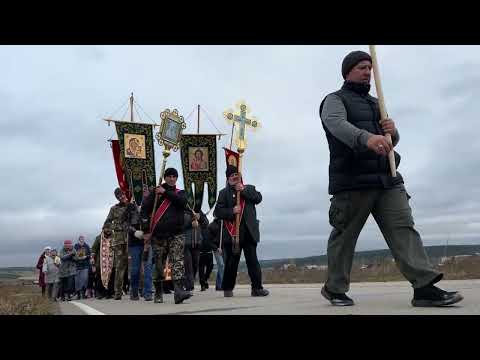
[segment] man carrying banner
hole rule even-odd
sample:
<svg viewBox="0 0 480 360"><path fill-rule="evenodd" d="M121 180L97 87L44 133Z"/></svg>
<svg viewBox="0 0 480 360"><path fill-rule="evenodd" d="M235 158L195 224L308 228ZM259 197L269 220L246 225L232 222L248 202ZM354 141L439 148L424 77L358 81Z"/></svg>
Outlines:
<svg viewBox="0 0 480 360"><path fill-rule="evenodd" d="M128 231L130 227L130 223L133 213L138 211L133 203L129 203L125 194L119 187L114 192L115 196L119 202L117 205L112 206L103 226L103 231L106 236L113 236L112 244L114 255L115 279L115 300L121 300L123 291L124 279L125 273L128 263L128 246L127 248Z"/></svg>
<svg viewBox="0 0 480 360"><path fill-rule="evenodd" d="M236 281L237 271L242 249L245 257L252 288L251 293L252 296L266 296L270 293L262 287L262 279L261 268L258 260L256 251L257 245L260 239L259 226L259 222L257 219L255 206L259 204L262 200L262 194L257 191L253 185L244 185L241 180L237 167L228 164L226 172L228 183L226 187L220 191L214 213L214 216L224 220L224 226L229 235L225 234L224 241L225 267L222 285L225 297L232 297L234 288ZM233 249L232 237L236 235L235 218L237 213L241 215L239 238L240 252L234 254ZM236 194L238 190L240 193L240 206L236 206Z"/></svg>
<svg viewBox="0 0 480 360"><path fill-rule="evenodd" d="M183 289L182 282L184 274L184 246L185 238L183 233L184 217L184 212L187 202L184 191L177 188L176 184L178 177L178 173L176 169L172 168L167 168L164 174L165 183L159 186L144 199L141 209L141 216L145 234L144 237L145 242L151 242L156 269L153 281L155 288L155 292L154 303L163 303L163 287L165 260L168 256L168 260L172 265L172 275L174 286L174 296L175 304L179 304L192 295ZM156 195L160 196L159 197L152 222L150 219L153 209Z"/></svg>
<svg viewBox="0 0 480 360"><path fill-rule="evenodd" d="M463 299L459 293L443 291L433 285L444 277L432 267L424 250L420 236L415 229L409 201L410 197L405 188L402 176L397 172L395 177L391 177L387 155L399 141L399 135L393 120L385 118L380 124L379 100L369 95L372 64L371 55L361 51L354 51L345 57L342 64L342 74L345 81L341 89L328 95L322 102L320 108L320 115L329 145L330 154L329 177L329 194L333 195L329 212L329 221L333 228L328 243L328 274L326 283L322 290L322 295L334 305L341 306L354 305L353 300L344 294L349 291L350 276L356 241L368 217L372 214L386 240L400 271L413 286L414 292L412 306L441 306L453 304ZM393 144L387 141L387 133L392 136ZM401 157L395 153L397 167Z"/></svg>

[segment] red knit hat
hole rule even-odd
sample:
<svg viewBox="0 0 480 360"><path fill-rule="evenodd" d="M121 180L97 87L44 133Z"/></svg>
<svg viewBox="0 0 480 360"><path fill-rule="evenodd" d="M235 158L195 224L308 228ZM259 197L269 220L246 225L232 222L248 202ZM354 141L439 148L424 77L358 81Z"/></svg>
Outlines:
<svg viewBox="0 0 480 360"><path fill-rule="evenodd" d="M64 247L73 247L73 243L72 240L65 240L64 243Z"/></svg>

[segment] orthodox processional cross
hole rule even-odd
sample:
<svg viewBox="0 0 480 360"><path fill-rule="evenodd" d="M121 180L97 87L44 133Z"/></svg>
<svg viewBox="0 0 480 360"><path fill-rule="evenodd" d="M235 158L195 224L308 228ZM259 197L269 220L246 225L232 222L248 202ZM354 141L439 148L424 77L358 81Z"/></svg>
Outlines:
<svg viewBox="0 0 480 360"><path fill-rule="evenodd" d="M237 151L241 154L243 153L246 147L245 132L247 125L253 129L259 128L259 123L254 117L248 118L246 114L250 111L248 107L244 101L240 101L237 105L239 109L240 114L234 114L232 110L228 110L224 113L224 117L230 122L237 126ZM239 169L240 172L240 166Z"/></svg>

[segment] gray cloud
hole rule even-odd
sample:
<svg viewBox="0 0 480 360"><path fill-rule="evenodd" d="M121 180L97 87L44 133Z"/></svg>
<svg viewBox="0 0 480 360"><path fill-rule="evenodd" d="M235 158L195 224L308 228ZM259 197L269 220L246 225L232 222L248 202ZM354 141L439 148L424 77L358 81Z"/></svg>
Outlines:
<svg viewBox="0 0 480 360"><path fill-rule="evenodd" d="M114 126L108 127L102 119L119 109L115 115L120 118L126 108L121 108L133 90L136 99L149 116L140 111L143 122L159 121L159 113L166 108L176 108L186 117L199 103L209 116L202 112L202 132L217 132L210 119L219 130L227 134L219 143L219 188L223 183L225 166L221 146L229 146L230 127L222 118L222 112L241 98L245 98L262 125L256 133L249 133L244 172L246 182L254 184L263 195L263 202L258 208L262 232L262 244L258 251L262 258L305 256L324 253L330 229L328 221L328 148L318 114L318 108L323 97L341 86L340 66L343 56L358 46L4 46L0 46L0 74L3 86L0 90L0 105L2 109L0 141L7 153L0 158L0 175L2 206L0 210L0 266L28 265L34 263L43 246L50 244L60 246L65 238L76 239L81 232L92 242L114 201L112 193L116 180L110 147L106 140L116 136ZM475 70L480 62L480 47L422 46L379 46L378 51L388 112L397 124L402 138L396 150L403 156L400 171L406 180L417 227L428 245L443 244L448 235L455 243L478 243L480 231L479 145L476 139L478 80ZM370 218L359 239L358 250L387 247L374 221ZM187 132L196 132L196 112L188 120ZM180 169L179 153L169 157L169 164ZM160 149L157 145L157 172L160 167Z"/></svg>

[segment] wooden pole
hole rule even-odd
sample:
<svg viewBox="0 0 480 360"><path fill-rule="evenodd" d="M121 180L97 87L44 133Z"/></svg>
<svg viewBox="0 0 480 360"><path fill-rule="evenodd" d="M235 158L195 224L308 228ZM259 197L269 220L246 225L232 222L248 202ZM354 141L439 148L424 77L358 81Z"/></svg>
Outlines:
<svg viewBox="0 0 480 360"><path fill-rule="evenodd" d="M232 126L231 137L230 146L230 150L232 149L233 137L235 123L233 123Z"/></svg>
<svg viewBox="0 0 480 360"><path fill-rule="evenodd" d="M162 154L163 154L163 160L162 164L161 173L159 180L158 186L160 186L162 182L163 176L164 176L167 159L167 158L170 154L170 149L166 148L165 148ZM154 217L157 203L158 201L158 194L155 194L154 204L153 207L151 215L150 228L152 227ZM145 242L144 245L144 251L148 251L148 247L149 243Z"/></svg>
<svg viewBox="0 0 480 360"><path fill-rule="evenodd" d="M236 216L236 235L234 245L234 252L240 253L240 244L239 246L240 238L240 229L241 213L237 213ZM241 179L242 176L241 173L242 155L244 151L244 149L237 149L237 150L239 154L238 173ZM240 191L236 191L236 204L239 208L241 204L240 199Z"/></svg>
<svg viewBox="0 0 480 360"><path fill-rule="evenodd" d="M198 112L197 127L197 134L199 134L200 122L200 106L198 103Z"/></svg>
<svg viewBox="0 0 480 360"><path fill-rule="evenodd" d="M379 104L381 120L388 118L387 114L384 97L379 70L377 57L376 54L375 45L369 45L370 53L372 60L372 65L374 76L376 90ZM396 166L395 161L394 152L393 150L388 153L388 156L391 172L392 177L396 177ZM391 134L386 134L387 141L392 144Z"/></svg>
<svg viewBox="0 0 480 360"><path fill-rule="evenodd" d="M133 117L133 92L131 93L130 102L130 110L131 114L130 121L133 122L134 122Z"/></svg>

